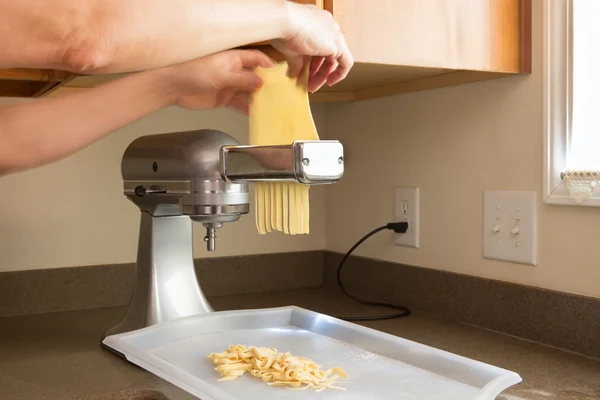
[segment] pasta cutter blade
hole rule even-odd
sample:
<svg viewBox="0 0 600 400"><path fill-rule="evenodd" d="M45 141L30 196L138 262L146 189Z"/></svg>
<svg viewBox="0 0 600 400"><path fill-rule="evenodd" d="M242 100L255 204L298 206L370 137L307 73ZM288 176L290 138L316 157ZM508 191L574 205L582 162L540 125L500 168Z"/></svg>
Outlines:
<svg viewBox="0 0 600 400"><path fill-rule="evenodd" d="M344 172L344 156L342 143L335 140L322 140L306 141L296 141L289 145L255 146L225 146L221 148L220 157L221 177L229 183L270 182L296 182L307 185L330 184L335 183L340 180Z"/></svg>

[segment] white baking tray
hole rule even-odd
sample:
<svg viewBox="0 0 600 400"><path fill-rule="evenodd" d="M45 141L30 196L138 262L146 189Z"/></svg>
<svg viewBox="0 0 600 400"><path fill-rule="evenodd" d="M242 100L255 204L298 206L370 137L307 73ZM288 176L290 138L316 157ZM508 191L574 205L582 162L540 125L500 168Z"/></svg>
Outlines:
<svg viewBox="0 0 600 400"><path fill-rule="evenodd" d="M355 324L297 307L282 307L267 309L217 312L186 317L127 333L109 336L102 343L121 354L128 360L203 400L305 399L350 400L381 400L492 400L505 389L520 382L522 378L516 373ZM207 357L210 353L224 351L231 344L269 347L312 359L325 368L337 366L343 368L350 377L338 381L347 391L293 391L286 388L269 386L248 374L232 381L218 382L219 374L214 370L215 366Z"/></svg>

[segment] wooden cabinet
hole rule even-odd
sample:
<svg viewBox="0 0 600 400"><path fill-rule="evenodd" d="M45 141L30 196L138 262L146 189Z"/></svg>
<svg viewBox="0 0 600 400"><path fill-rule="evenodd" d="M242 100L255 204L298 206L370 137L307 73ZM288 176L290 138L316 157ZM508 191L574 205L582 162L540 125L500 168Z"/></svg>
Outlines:
<svg viewBox="0 0 600 400"><path fill-rule="evenodd" d="M49 92L70 80L74 75L61 71L33 69L0 69L0 97L22 97L33 98L41 96Z"/></svg>
<svg viewBox="0 0 600 400"><path fill-rule="evenodd" d="M400 93L424 90L531 72L531 0L297 0L297 2L313 4L330 11L344 33L356 62L348 78L331 88L325 87L310 97L313 102L346 102L387 96ZM91 87L121 75L66 78L62 80L56 94ZM259 48L272 54L274 50L265 43L257 43L251 47ZM47 89L39 84L37 93L32 86L30 92L38 95Z"/></svg>
<svg viewBox="0 0 600 400"><path fill-rule="evenodd" d="M331 88L325 88L314 95L314 99L320 101L352 101L465 83L517 74L531 73L531 0L324 0L324 8L330 11L338 23L355 58L356 64L346 80Z"/></svg>

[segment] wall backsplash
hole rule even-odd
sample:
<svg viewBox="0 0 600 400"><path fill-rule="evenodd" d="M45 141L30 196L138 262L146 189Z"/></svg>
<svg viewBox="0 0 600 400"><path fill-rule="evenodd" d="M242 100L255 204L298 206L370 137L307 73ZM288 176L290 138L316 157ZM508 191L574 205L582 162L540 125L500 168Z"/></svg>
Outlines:
<svg viewBox="0 0 600 400"><path fill-rule="evenodd" d="M356 103L331 105L327 108L325 127L328 137L343 141L347 162L344 180L326 190L327 249L343 253L367 231L393 219L393 186L417 186L421 188L421 249L394 247L391 233L381 233L361 246L356 254L377 259L445 270L591 296L600 297L600 264L596 250L600 239L600 208L552 206L542 204L543 148L542 67L542 2L534 2L533 38L534 42L533 75L491 81ZM539 199L539 254L537 267L486 260L482 258L482 223L483 191L487 189L510 190L537 190Z"/></svg>
<svg viewBox="0 0 600 400"><path fill-rule="evenodd" d="M0 199L0 271L121 263L135 262L139 222L139 210L122 195L120 167L121 156L128 144L136 137L147 134L207 128L219 129L234 136L243 143L247 143L247 117L228 110L193 112L173 107L156 113L123 129L66 159L40 168L0 178L2 195ZM311 235L301 237L293 237L277 233L263 236L256 233L253 211L234 224L227 225L218 232L217 251L209 254L205 249L203 228L195 223L195 257L219 257L233 255L324 249L324 192L322 188L313 188L311 192ZM322 106L316 106L313 112L317 126L322 130ZM2 99L2 105L10 102Z"/></svg>

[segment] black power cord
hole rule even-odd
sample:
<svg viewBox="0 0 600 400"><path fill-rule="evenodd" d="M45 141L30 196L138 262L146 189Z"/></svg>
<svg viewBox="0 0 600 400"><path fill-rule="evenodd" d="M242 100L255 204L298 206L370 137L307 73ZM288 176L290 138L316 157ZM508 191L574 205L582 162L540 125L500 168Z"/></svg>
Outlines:
<svg viewBox="0 0 600 400"><path fill-rule="evenodd" d="M348 297L354 301L365 305L391 308L400 311L399 313L377 316L353 317L338 317L341 319L348 321L366 321L385 320L406 317L411 314L411 310L404 306L383 302L379 302L363 300L348 292L343 285L341 277L343 267L345 262L355 249L372 236L381 231L386 230L393 230L397 233L405 233L408 228L408 222L396 222L394 223L389 223L373 230L364 236L355 244L351 248L344 256L340 262L337 272L337 283L342 292Z"/></svg>

